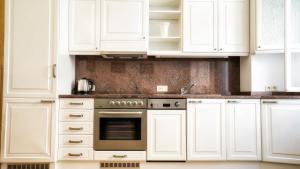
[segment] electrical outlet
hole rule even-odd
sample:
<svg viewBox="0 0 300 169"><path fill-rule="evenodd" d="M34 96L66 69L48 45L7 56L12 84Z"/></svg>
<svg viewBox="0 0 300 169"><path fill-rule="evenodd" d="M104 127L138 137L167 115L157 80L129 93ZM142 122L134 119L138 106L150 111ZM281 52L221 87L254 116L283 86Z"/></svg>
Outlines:
<svg viewBox="0 0 300 169"><path fill-rule="evenodd" d="M271 86L265 86L265 91L269 92L270 90L271 92Z"/></svg>
<svg viewBox="0 0 300 169"><path fill-rule="evenodd" d="M168 86L164 85L158 85L157 88L157 92L168 92Z"/></svg>

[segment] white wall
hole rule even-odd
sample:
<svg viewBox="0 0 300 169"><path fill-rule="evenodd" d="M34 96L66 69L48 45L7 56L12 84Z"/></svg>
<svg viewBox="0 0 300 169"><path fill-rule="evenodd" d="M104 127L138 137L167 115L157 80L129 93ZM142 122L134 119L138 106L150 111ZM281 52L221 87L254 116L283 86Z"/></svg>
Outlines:
<svg viewBox="0 0 300 169"><path fill-rule="evenodd" d="M244 58L241 58L241 91L248 91L257 92L266 91L266 86L276 86L278 92L279 91L285 91L285 76L284 71L285 73L284 60L284 54L260 54L258 55L252 55L248 57Z"/></svg>

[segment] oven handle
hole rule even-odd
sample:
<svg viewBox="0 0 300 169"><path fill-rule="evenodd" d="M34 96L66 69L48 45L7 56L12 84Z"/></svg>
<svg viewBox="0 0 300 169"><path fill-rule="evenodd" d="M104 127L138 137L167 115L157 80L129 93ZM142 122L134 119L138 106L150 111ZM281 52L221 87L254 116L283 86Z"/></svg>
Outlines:
<svg viewBox="0 0 300 169"><path fill-rule="evenodd" d="M98 114L105 115L140 115L144 113L142 112L98 112Z"/></svg>

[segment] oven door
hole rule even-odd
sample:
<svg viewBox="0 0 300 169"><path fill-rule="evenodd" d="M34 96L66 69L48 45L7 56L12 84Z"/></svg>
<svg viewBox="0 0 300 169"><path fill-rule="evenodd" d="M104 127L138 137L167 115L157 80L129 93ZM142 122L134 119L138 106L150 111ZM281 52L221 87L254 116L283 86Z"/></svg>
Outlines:
<svg viewBox="0 0 300 169"><path fill-rule="evenodd" d="M145 151L146 149L147 131L146 127L147 127L147 118L145 109L95 109L94 116L94 150L103 150L110 151L123 150L132 151L136 150L141 150Z"/></svg>

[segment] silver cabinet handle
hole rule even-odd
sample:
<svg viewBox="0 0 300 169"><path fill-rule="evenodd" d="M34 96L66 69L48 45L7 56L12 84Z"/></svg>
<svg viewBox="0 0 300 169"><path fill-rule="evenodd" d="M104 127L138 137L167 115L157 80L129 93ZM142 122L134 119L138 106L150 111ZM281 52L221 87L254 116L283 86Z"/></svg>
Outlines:
<svg viewBox="0 0 300 169"><path fill-rule="evenodd" d="M75 157L79 157L83 155L82 153L68 153L69 156Z"/></svg>
<svg viewBox="0 0 300 169"><path fill-rule="evenodd" d="M83 105L85 103L81 102L70 102L69 105Z"/></svg>
<svg viewBox="0 0 300 169"><path fill-rule="evenodd" d="M74 130L72 131L76 130L75 131L83 130L83 127L69 127L69 130Z"/></svg>
<svg viewBox="0 0 300 169"><path fill-rule="evenodd" d="M56 73L57 75L56 70L56 66L57 68L56 64L53 64L52 71L53 78L56 78L57 77Z"/></svg>
<svg viewBox="0 0 300 169"><path fill-rule="evenodd" d="M55 103L55 100L41 100L40 103L44 104L48 104Z"/></svg>
<svg viewBox="0 0 300 169"><path fill-rule="evenodd" d="M75 143L79 144L77 143L83 143L83 140L70 140L67 142L72 143L74 144Z"/></svg>
<svg viewBox="0 0 300 169"><path fill-rule="evenodd" d="M198 103L202 103L202 101L190 101L187 103L194 103L194 104Z"/></svg>
<svg viewBox="0 0 300 169"><path fill-rule="evenodd" d="M227 103L240 103L238 101L232 100L228 100Z"/></svg>
<svg viewBox="0 0 300 169"><path fill-rule="evenodd" d="M113 155L113 158L126 158L128 156L126 155Z"/></svg>
<svg viewBox="0 0 300 169"><path fill-rule="evenodd" d="M75 115L77 114L69 114L69 117L76 117L80 118L84 116L83 114Z"/></svg>
<svg viewBox="0 0 300 169"><path fill-rule="evenodd" d="M263 103L268 104L277 104L279 102L275 101L263 101Z"/></svg>

